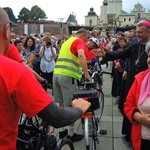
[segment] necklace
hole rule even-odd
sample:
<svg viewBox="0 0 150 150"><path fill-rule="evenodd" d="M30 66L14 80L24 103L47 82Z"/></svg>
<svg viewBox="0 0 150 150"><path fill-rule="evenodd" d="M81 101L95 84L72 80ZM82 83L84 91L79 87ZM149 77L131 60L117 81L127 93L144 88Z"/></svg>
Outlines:
<svg viewBox="0 0 150 150"><path fill-rule="evenodd" d="M139 66L141 56L145 53L145 51L142 47L142 43L140 43L140 46L138 52L138 57L135 62L136 67L138 64Z"/></svg>

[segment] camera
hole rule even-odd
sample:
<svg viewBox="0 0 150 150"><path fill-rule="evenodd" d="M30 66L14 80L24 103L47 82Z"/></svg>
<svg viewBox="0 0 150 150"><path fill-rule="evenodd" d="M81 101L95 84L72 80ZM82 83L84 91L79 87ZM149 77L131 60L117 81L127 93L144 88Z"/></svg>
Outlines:
<svg viewBox="0 0 150 150"><path fill-rule="evenodd" d="M52 44L51 40L50 40L46 42L46 46L51 46Z"/></svg>

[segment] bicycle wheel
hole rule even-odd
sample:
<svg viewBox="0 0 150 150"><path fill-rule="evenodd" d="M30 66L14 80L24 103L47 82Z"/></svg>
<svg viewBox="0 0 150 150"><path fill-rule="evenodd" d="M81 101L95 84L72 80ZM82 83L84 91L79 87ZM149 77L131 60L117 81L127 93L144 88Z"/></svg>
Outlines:
<svg viewBox="0 0 150 150"><path fill-rule="evenodd" d="M99 122L103 113L104 107L104 94L102 90L102 86L100 85L102 85L102 81L99 75L100 74L95 74L94 81L95 86L98 92L99 106L94 112L97 119L97 122Z"/></svg>
<svg viewBox="0 0 150 150"><path fill-rule="evenodd" d="M59 148L60 149L56 148L58 150L74 150L74 146L72 142L72 141L67 138L66 138L62 140Z"/></svg>
<svg viewBox="0 0 150 150"><path fill-rule="evenodd" d="M48 135L47 137L45 146L46 150L55 150L57 144L57 140L55 136L53 135Z"/></svg>
<svg viewBox="0 0 150 150"><path fill-rule="evenodd" d="M85 138L86 146L86 150L96 150L96 145L97 133L95 125L94 118L85 118L84 121L84 130Z"/></svg>

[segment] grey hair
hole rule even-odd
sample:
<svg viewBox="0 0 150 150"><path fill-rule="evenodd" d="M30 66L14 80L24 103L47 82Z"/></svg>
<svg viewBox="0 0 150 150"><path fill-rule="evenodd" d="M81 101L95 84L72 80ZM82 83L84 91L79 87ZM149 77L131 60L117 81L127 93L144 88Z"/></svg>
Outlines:
<svg viewBox="0 0 150 150"><path fill-rule="evenodd" d="M90 36L90 32L87 30L83 28L82 28L78 30L76 34L81 34L82 33L88 35L86 36Z"/></svg>
<svg viewBox="0 0 150 150"><path fill-rule="evenodd" d="M147 53L147 55L150 51L150 39L146 44L145 49Z"/></svg>

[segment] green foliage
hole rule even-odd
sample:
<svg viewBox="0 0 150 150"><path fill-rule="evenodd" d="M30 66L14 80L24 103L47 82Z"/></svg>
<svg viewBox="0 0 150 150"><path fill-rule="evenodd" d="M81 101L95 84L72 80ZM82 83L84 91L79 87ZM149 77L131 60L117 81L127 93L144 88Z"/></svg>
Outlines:
<svg viewBox="0 0 150 150"><path fill-rule="evenodd" d="M9 7L5 7L3 8L7 13L8 15L10 20L14 22L18 21L17 20L14 14L13 15L13 10Z"/></svg>
<svg viewBox="0 0 150 150"><path fill-rule="evenodd" d="M23 22L26 23L29 19L30 12L27 8L23 7L20 12L18 16L18 20Z"/></svg>
<svg viewBox="0 0 150 150"><path fill-rule="evenodd" d="M13 13L12 9L9 7L4 7L4 9L7 13L11 21L16 22L18 20L25 23L29 21L27 20L33 20L37 21L40 20L45 19L47 18L45 12L38 6L36 5L32 7L31 10L26 9L28 8L23 7L20 11L17 20L14 14Z"/></svg>
<svg viewBox="0 0 150 150"><path fill-rule="evenodd" d="M44 11L39 7L36 5L32 7L30 13L30 18L31 20L35 20L46 19L46 15Z"/></svg>

